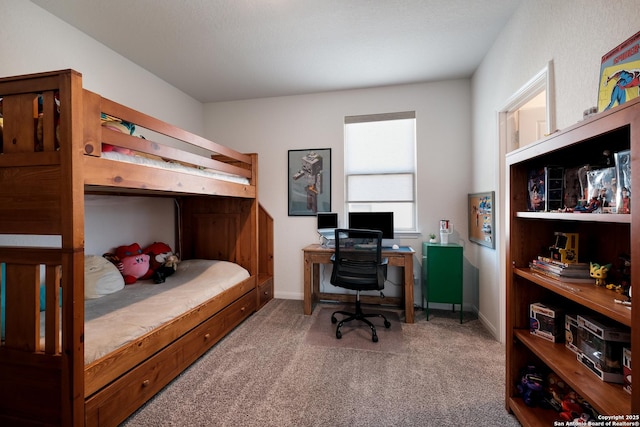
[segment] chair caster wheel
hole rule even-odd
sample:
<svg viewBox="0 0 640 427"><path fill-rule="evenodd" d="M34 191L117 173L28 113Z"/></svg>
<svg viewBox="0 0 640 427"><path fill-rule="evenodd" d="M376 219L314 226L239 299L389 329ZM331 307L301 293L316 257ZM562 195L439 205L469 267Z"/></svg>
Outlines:
<svg viewBox="0 0 640 427"><path fill-rule="evenodd" d="M341 339L342 338L342 334L341 331L337 330L336 333L336 337L337 339Z"/></svg>
<svg viewBox="0 0 640 427"><path fill-rule="evenodd" d="M390 328L391 324L389 321L385 321L384 324L385 328Z"/></svg>
<svg viewBox="0 0 640 427"><path fill-rule="evenodd" d="M332 324L336 324L337 322L337 321L336 317L332 315L331 320Z"/></svg>
<svg viewBox="0 0 640 427"><path fill-rule="evenodd" d="M378 342L378 337L377 335L373 335L372 337L372 341L374 342Z"/></svg>

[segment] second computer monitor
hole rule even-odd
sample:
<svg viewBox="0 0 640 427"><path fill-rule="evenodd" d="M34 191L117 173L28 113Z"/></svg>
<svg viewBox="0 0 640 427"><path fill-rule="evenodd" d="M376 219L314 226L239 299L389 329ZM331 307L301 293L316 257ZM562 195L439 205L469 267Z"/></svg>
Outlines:
<svg viewBox="0 0 640 427"><path fill-rule="evenodd" d="M383 234L382 239L394 239L394 231L393 212L349 212L348 216L350 229L363 229L380 230Z"/></svg>

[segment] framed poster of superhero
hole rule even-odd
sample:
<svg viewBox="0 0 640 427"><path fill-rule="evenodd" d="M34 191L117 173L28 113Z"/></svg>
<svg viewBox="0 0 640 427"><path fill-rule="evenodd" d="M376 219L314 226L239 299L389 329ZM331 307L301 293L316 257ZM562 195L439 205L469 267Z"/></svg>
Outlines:
<svg viewBox="0 0 640 427"><path fill-rule="evenodd" d="M288 150L288 216L314 216L319 212L331 212L331 149L314 149Z"/></svg>
<svg viewBox="0 0 640 427"><path fill-rule="evenodd" d="M640 86L640 32L637 33L609 52L602 57L599 83L598 100L598 112L602 112L639 96Z"/></svg>

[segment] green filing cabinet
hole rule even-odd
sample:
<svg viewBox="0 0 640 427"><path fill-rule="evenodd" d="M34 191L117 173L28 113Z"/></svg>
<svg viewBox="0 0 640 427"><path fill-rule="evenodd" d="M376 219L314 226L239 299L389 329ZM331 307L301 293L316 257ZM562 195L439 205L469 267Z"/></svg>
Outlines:
<svg viewBox="0 0 640 427"><path fill-rule="evenodd" d="M460 304L460 323L462 323L463 317L463 283L462 270L463 248L461 245L452 243L446 244L423 242L423 258L422 262L423 274L423 286L425 294L426 304L426 316L429 321L429 303L449 303L453 305L453 310L455 310L455 304Z"/></svg>

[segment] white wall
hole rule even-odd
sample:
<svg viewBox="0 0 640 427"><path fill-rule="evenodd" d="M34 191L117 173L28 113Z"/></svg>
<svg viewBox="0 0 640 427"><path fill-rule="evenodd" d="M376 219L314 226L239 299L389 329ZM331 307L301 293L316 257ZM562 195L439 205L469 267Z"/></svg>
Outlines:
<svg viewBox="0 0 640 427"><path fill-rule="evenodd" d="M305 95L208 104L205 108L205 135L210 139L223 141L242 151L259 152L259 189L260 201L275 219L275 296L279 298L303 299L303 259L302 248L319 240L315 231L315 217L289 217L287 209L288 179L287 151L292 149L331 148L332 166L332 210L338 212L341 225L346 225L344 212L343 147L344 116L416 110L417 121L418 201L418 223L423 235L418 239L403 239L400 243L413 246L416 251L416 271L418 275L421 259L421 243L430 232L437 233L439 219L451 218L460 234L451 238L467 240L466 204L470 178L470 83L469 79L452 81ZM417 282L415 296L421 298L422 293Z"/></svg>
<svg viewBox="0 0 640 427"><path fill-rule="evenodd" d="M556 121L558 129L566 128L582 119L582 111L597 104L597 93L601 56L640 30L640 4L635 0L538 0L523 2L501 34L473 77L472 82L473 101L472 186L470 190L481 191L487 188L499 189L499 180L497 112L504 107L511 96L541 70L550 59L554 62ZM480 271L480 311L487 324L496 327L494 334L504 340L505 335L504 298L505 269L504 260L505 254L499 249L495 251L479 247L466 253ZM504 205L499 199L497 209L503 209ZM502 223L503 215L498 215L498 223Z"/></svg>
<svg viewBox="0 0 640 427"><path fill-rule="evenodd" d="M196 133L202 133L202 104L173 87L32 3L24 0L1 0L0 5L0 76L7 76L71 68L82 73L85 88L101 95L169 122ZM155 200L149 203L137 198L120 198L122 205L113 207L114 200L92 200L85 206L88 214L85 225L87 253L101 254L115 246L137 242L143 245L159 240L172 244L174 236L173 203L170 199ZM149 221L140 221L139 210L162 213ZM2 241L11 244L25 244L25 239L4 237ZM40 244L27 238L28 244Z"/></svg>
<svg viewBox="0 0 640 427"><path fill-rule="evenodd" d="M71 68L82 73L84 87L105 97L196 133L202 133L202 104L83 33L53 15L30 2L21 0L1 0L0 5L0 50L3 59L0 63L0 76L7 76Z"/></svg>

